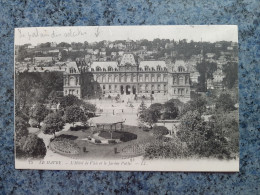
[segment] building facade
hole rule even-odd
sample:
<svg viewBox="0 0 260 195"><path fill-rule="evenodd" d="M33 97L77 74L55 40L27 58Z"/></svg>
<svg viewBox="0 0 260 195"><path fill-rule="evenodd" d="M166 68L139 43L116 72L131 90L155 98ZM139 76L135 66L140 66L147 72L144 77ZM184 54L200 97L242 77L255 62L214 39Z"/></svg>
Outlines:
<svg viewBox="0 0 260 195"><path fill-rule="evenodd" d="M64 73L64 95L73 94L80 98L85 97L89 98L108 97L115 97L119 95L129 99L139 97L148 98L152 97L159 102L163 102L173 98L186 102L190 100L190 74L183 60L174 62L167 61L141 61L135 58L132 52L125 52L120 61L112 61L102 62L98 61L89 63L88 65L74 62L71 62Z"/></svg>

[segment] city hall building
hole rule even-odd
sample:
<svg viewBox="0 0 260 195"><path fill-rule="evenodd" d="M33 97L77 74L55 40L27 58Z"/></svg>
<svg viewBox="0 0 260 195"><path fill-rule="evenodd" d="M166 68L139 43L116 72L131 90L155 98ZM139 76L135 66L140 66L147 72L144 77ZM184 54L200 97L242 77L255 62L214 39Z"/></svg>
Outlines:
<svg viewBox="0 0 260 195"><path fill-rule="evenodd" d="M118 96L132 99L137 97L148 98L148 99L152 97L159 102L164 102L170 99L178 99L184 102L190 101L190 74L184 61L178 61L174 62L166 61L144 61L136 60L133 53L129 52L125 52L120 61L105 61L107 62L95 61L87 64L79 62L69 62L64 73L64 95L72 94L80 98L93 98L114 97Z"/></svg>

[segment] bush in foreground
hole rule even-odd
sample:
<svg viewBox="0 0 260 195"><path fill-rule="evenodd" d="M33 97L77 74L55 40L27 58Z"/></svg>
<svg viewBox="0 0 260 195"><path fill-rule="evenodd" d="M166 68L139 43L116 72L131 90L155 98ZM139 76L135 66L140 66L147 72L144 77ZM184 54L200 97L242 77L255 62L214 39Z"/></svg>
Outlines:
<svg viewBox="0 0 260 195"><path fill-rule="evenodd" d="M38 136L34 134L30 134L26 139L22 148L22 151L26 153L29 156L27 157L40 158L44 158L44 155L45 157L47 151L45 145L43 141L44 140L38 137Z"/></svg>
<svg viewBox="0 0 260 195"><path fill-rule="evenodd" d="M152 131L153 135L158 136L166 135L170 132L169 131L166 127L162 126L157 126L153 127Z"/></svg>

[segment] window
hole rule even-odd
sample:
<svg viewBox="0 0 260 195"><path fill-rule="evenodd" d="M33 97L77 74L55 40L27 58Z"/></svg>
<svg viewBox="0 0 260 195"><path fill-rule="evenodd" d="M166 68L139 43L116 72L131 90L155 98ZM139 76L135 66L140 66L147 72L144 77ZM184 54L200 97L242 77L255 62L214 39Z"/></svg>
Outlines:
<svg viewBox="0 0 260 195"><path fill-rule="evenodd" d="M142 82L143 82L143 75L139 75L139 81Z"/></svg>
<svg viewBox="0 0 260 195"><path fill-rule="evenodd" d="M109 85L109 90L111 90L111 85Z"/></svg>
<svg viewBox="0 0 260 195"><path fill-rule="evenodd" d="M101 71L101 69L98 65L98 67L96 67L96 71Z"/></svg>
<svg viewBox="0 0 260 195"><path fill-rule="evenodd" d="M161 75L157 75L157 81L160 82L161 82Z"/></svg>
<svg viewBox="0 0 260 195"><path fill-rule="evenodd" d="M147 75L145 75L145 82L149 82L149 76Z"/></svg>
<svg viewBox="0 0 260 195"><path fill-rule="evenodd" d="M103 71L106 72L106 69L104 68L103 67Z"/></svg>
<svg viewBox="0 0 260 195"><path fill-rule="evenodd" d="M143 69L141 68L139 68L139 71L143 71Z"/></svg>
<svg viewBox="0 0 260 195"><path fill-rule="evenodd" d="M152 66L152 71L156 71L155 70Z"/></svg>
<svg viewBox="0 0 260 195"><path fill-rule="evenodd" d="M90 68L92 69L90 70L94 72L94 68Z"/></svg>
<svg viewBox="0 0 260 195"><path fill-rule="evenodd" d="M106 77L105 74L102 78L102 82L106 82Z"/></svg>
<svg viewBox="0 0 260 195"><path fill-rule="evenodd" d="M179 66L181 67L178 67L178 71L180 72L184 72L185 71L183 67Z"/></svg>
<svg viewBox="0 0 260 195"><path fill-rule="evenodd" d="M184 83L184 79L181 75L179 78L179 85L183 85Z"/></svg>
<svg viewBox="0 0 260 195"><path fill-rule="evenodd" d="M151 77L152 82L155 82L155 76L153 74Z"/></svg>
<svg viewBox="0 0 260 195"><path fill-rule="evenodd" d="M147 66L145 66L145 71L149 71L149 67Z"/></svg>
<svg viewBox="0 0 260 195"><path fill-rule="evenodd" d="M104 84L103 87L104 91L106 88Z"/></svg>
<svg viewBox="0 0 260 195"><path fill-rule="evenodd" d="M118 82L118 75L115 75L114 80L116 82Z"/></svg>
<svg viewBox="0 0 260 195"><path fill-rule="evenodd" d="M113 69L110 65L108 68L108 71L113 71Z"/></svg>
<svg viewBox="0 0 260 195"><path fill-rule="evenodd" d="M165 66L164 71L167 71L167 68Z"/></svg>
<svg viewBox="0 0 260 195"><path fill-rule="evenodd" d="M161 66L158 65L157 67L157 71L161 71Z"/></svg>

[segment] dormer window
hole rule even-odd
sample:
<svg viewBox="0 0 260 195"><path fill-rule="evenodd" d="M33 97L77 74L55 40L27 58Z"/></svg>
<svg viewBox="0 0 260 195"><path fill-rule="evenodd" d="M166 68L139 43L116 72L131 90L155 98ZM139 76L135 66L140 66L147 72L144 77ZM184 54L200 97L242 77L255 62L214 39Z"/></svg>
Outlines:
<svg viewBox="0 0 260 195"><path fill-rule="evenodd" d="M179 68L178 66L178 72L184 72L186 70L184 68L180 66Z"/></svg>
<svg viewBox="0 0 260 195"><path fill-rule="evenodd" d="M98 65L98 67L96 67L96 71L101 71L101 69Z"/></svg>
<svg viewBox="0 0 260 195"><path fill-rule="evenodd" d="M104 68L103 67L103 71L106 72L106 69Z"/></svg>
<svg viewBox="0 0 260 195"><path fill-rule="evenodd" d="M149 71L149 67L147 66L145 66L145 71Z"/></svg>
<svg viewBox="0 0 260 195"><path fill-rule="evenodd" d="M110 65L108 68L108 71L113 71L113 69Z"/></svg>

